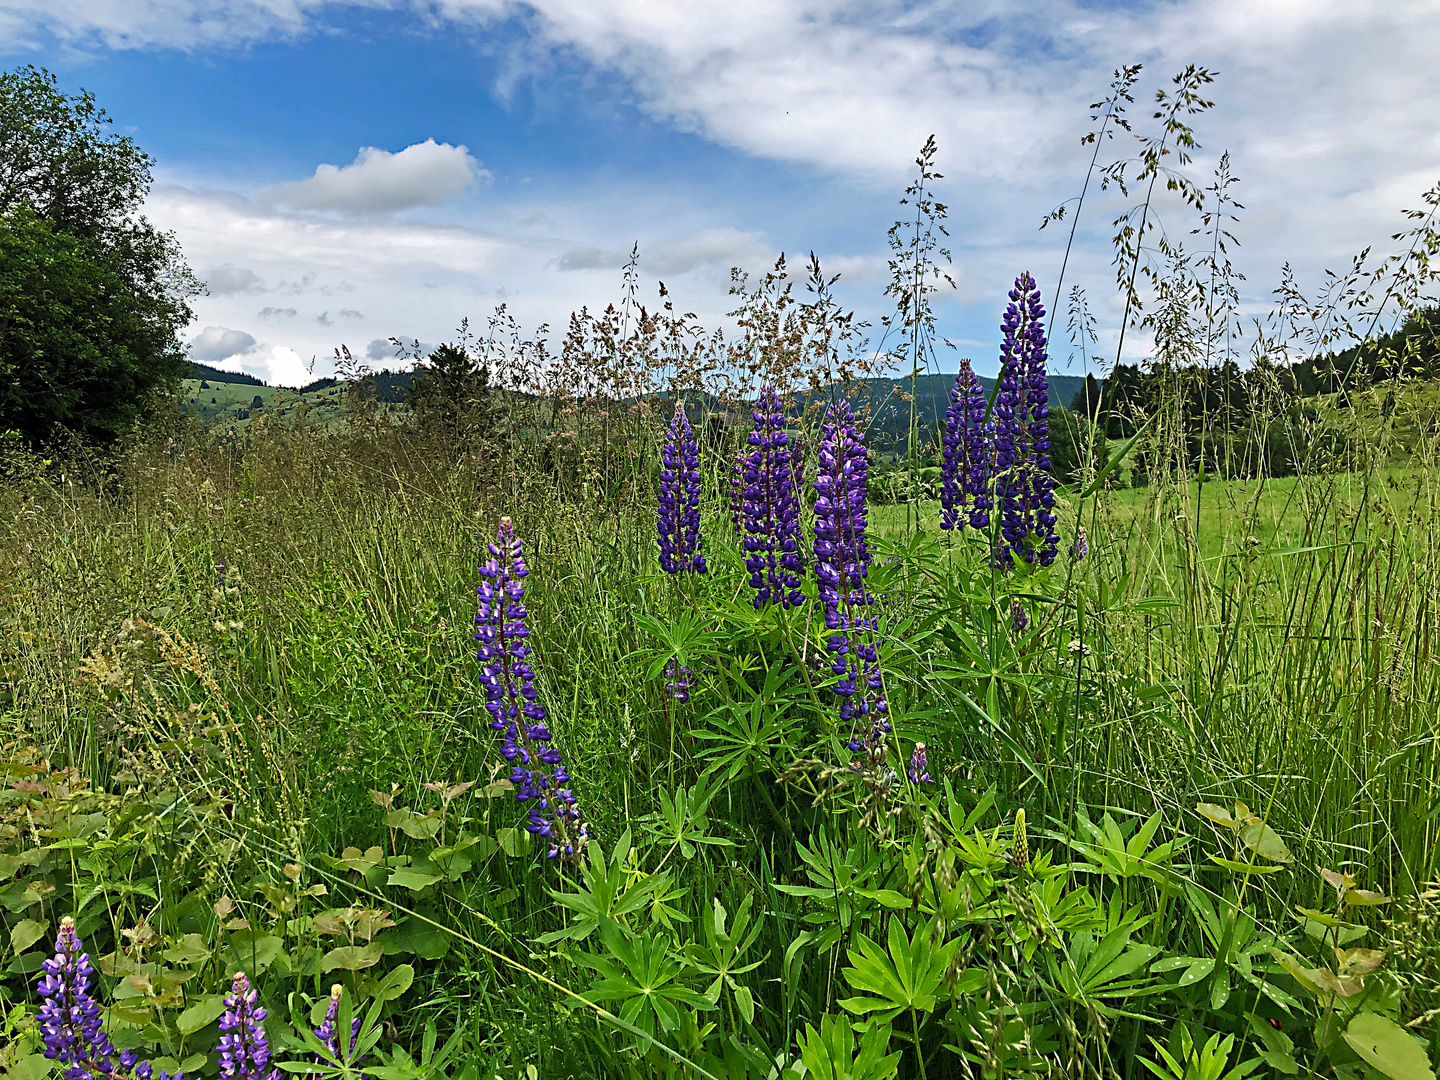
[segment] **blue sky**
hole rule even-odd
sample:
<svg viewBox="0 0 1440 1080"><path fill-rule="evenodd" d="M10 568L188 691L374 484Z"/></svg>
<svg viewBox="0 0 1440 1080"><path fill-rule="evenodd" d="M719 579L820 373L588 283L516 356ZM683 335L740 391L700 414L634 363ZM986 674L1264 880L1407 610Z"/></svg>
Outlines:
<svg viewBox="0 0 1440 1080"><path fill-rule="evenodd" d="M844 298L871 320L885 312L885 235L923 136L938 133L958 287L937 299L942 332L983 371L991 371L1005 289L1018 270L1031 269L1049 296L1066 234L1035 229L1044 211L1078 191L1088 159L1078 140L1115 65L1145 62L1135 118L1168 75L1191 61L1220 70L1192 172L1203 182L1222 148L1230 150L1245 207L1239 226L1247 308L1260 314L1287 258L1307 282L1399 228L1399 213L1440 177L1439 78L1424 45L1440 38L1440 6L1433 2L1198 0L1125 4L1040 0L1030 5L771 0L719 3L637 0L410 0L0 0L0 62L47 65L67 89L88 88L158 162L148 216L178 235L195 269L212 283L190 331L195 356L291 383L325 370L337 344L383 361L388 335L443 341L463 315L479 320L502 299L526 324L561 324L570 309L616 299L622 254L638 242L647 279L664 278L679 304L723 325L729 266L761 271L782 250L795 262L812 248L842 276ZM1067 282L1085 286L1106 343L1118 327L1107 234L1119 201L1098 198L1086 212ZM1195 222L1177 204L1161 206L1167 230L1183 238ZM1144 334L1126 339L1130 359L1144 355Z"/></svg>

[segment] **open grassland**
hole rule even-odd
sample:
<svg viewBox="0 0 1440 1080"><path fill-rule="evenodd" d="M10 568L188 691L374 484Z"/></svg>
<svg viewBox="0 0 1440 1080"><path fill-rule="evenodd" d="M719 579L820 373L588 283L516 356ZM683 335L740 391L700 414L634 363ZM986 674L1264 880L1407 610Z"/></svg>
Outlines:
<svg viewBox="0 0 1440 1080"><path fill-rule="evenodd" d="M419 1046L427 1020L456 1036L477 1076L764 1076L776 1060L840 1060L846 1023L862 1018L863 941L896 964L912 946L934 970L934 995L880 1022L892 1076L978 1076L988 1055L1009 1063L1006 1075L1138 1075L1153 1046L1226 1036L1231 1059L1356 1061L1338 1032L1364 1012L1436 1044L1426 1012L1440 1004L1424 894L1437 872L1440 552L1432 474L1420 469L1107 491L1059 509L1066 544L1085 521L1089 554L1035 574L997 574L980 536L940 534L929 505L872 507L883 665L897 742L883 771L851 771L814 607L756 614L727 519L705 514L711 574L677 585L655 566L651 479L643 473L604 500L480 453L448 459L396 435L277 426L243 444L146 445L97 482L40 471L11 477L0 527L0 701L11 774L26 779L5 805L9 920L49 924L80 903L83 929L124 975L123 930L147 926L169 947L150 975L193 973L185 991L134 1000L118 1027L132 1041L213 1072L214 1018L190 1013L228 963L246 965L271 1001L306 1014L337 978L400 1045ZM531 568L526 597L539 690L594 838L585 872L546 864L505 789L470 650L477 568L501 514L512 516ZM1340 932L1390 957L1357 998L1326 991L1330 944ZM1321 866L1393 901L1370 908L1337 902ZM678 653L699 675L687 704L666 694L665 659ZM19 1002L42 950L15 947L4 992ZM926 743L934 785L906 785L897 772L916 741ZM644 1010L645 979L662 979L676 1013ZM1126 960L1108 976L1084 958L1101 944ZM645 976L637 947L674 957ZM712 989L714 964L743 970Z"/></svg>

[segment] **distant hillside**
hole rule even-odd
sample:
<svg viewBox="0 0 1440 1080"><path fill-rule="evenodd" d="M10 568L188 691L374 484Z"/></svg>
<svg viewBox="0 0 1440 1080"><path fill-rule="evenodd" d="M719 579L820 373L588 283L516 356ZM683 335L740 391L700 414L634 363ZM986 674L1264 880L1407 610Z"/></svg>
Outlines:
<svg viewBox="0 0 1440 1080"><path fill-rule="evenodd" d="M871 446L894 448L905 445L910 421L910 403L898 395L909 394L910 382L908 376L868 380L860 400L869 404L871 416L867 433ZM916 382L915 412L922 443L928 440L931 432L942 426L949 401L949 393L955 379L955 374L933 374L920 376ZM1049 374L1048 403L1052 409L1067 406L1085 381L1079 376ZM988 396L993 391L995 379L982 376L978 378Z"/></svg>
<svg viewBox="0 0 1440 1080"><path fill-rule="evenodd" d="M202 363L191 361L185 379L202 380L213 383L225 383L249 385L264 387L268 384L254 376L245 373L225 371Z"/></svg>

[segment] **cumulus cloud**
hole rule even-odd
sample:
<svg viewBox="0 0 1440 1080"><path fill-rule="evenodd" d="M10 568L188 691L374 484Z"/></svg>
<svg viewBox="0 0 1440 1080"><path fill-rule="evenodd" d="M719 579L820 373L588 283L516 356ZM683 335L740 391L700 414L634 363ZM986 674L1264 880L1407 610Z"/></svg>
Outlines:
<svg viewBox="0 0 1440 1080"><path fill-rule="evenodd" d="M220 296L261 293L265 290L263 280L253 270L225 264L212 269L206 276L206 285L210 294Z"/></svg>
<svg viewBox="0 0 1440 1080"><path fill-rule="evenodd" d="M224 360L233 356L246 353L255 348L257 343L255 338L246 332L217 326L207 326L189 343L189 353L195 359L203 362L212 363Z"/></svg>
<svg viewBox="0 0 1440 1080"><path fill-rule="evenodd" d="M454 198L483 178L465 148L428 142L398 152L364 150L352 165L320 167L312 177L268 192L271 210L326 211L338 216L274 213L245 202L189 195L168 200L167 209L196 265L245 266L277 290L332 295L353 287L355 304L381 325L444 326L475 310L475 299L514 291L515 308L555 321L604 275L555 271L615 271L634 236L642 240L642 270L693 275L698 291L706 268L761 256L765 237L792 250L818 230L835 251L825 264L872 287L885 273L883 236L857 240L839 190L854 195L856 220L875 221L926 135L937 132L963 293L942 295L945 304L991 301L1019 268L1058 271L1063 232L1034 232L1040 213L1078 190L1087 160L1077 138L1115 63L1144 60L1147 80L1131 117L1143 121L1156 85L1191 60L1220 70L1216 110L1198 119L1200 177L1228 147L1242 183L1241 261L1256 305L1264 303L1282 259L1293 260L1303 281L1396 229L1398 212L1434 181L1440 134L1433 120L1440 73L1429 54L1440 26L1435 0L1168 0L1164 4L1098 5L1082 0L916 4L908 0L742 0L677 4L648 0L368 0L419 13L433 25L510 26L530 36L513 64L532 78L575 63L620 77L627 97L656 120L756 158L799 164L837 214L811 216L787 236L744 207L698 212L708 193L696 185L687 221L665 227L680 239L656 238L656 220L572 211L589 197L586 175L545 205L547 239L501 240L478 230L401 228L392 212ZM39 28L82 47L198 49L335 29L350 6L335 0L0 0L0 40L23 40ZM1108 287L1109 204L1088 205L1067 280ZM204 320L222 324L249 317L217 293L196 303ZM334 343L308 318L295 341L326 356ZM505 207L507 227L522 235L536 206ZM1194 222L1173 206L1162 207L1164 223L1182 238ZM1124 137L1113 153L1134 152Z"/></svg>
<svg viewBox="0 0 1440 1080"><path fill-rule="evenodd" d="M321 163L313 176L305 180L263 188L259 196L262 203L300 211L333 211L355 215L381 215L417 207L442 205L474 189L489 174L470 154L466 147L426 140L394 153L375 147L363 147L352 164L341 167Z"/></svg>

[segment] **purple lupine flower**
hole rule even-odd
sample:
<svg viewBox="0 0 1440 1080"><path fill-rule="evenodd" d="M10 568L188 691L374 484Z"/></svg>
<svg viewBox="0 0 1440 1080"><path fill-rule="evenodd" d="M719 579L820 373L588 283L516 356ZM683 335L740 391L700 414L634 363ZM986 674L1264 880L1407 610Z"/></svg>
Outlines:
<svg viewBox="0 0 1440 1080"><path fill-rule="evenodd" d="M995 404L995 450L996 500L1001 517L1002 542L996 546L995 561L998 568L1009 569L1017 561L1049 567L1055 558L1059 539L1055 531L1054 485L1049 462L1048 385L1045 369L1047 355L1043 319L1045 314L1036 284L1027 271L1017 278L1002 324L1002 376Z"/></svg>
<svg viewBox="0 0 1440 1080"><path fill-rule="evenodd" d="M754 426L746 441L750 448L746 457L743 478L745 484L743 510L745 535L743 542L751 586L757 591L753 603L757 610L775 602L789 609L804 602L798 585L804 568L799 548L799 506L795 491L794 471L781 401L773 387L763 387L753 414Z"/></svg>
<svg viewBox="0 0 1440 1080"><path fill-rule="evenodd" d="M698 447L683 404L677 401L662 453L658 515L658 538L661 568L667 573L676 574L686 572L705 573L707 569L704 556L700 551L700 518L699 507L701 487Z"/></svg>
<svg viewBox="0 0 1440 1080"><path fill-rule="evenodd" d="M926 748L924 742L917 742L913 749L907 773L912 784L933 783L928 771Z"/></svg>
<svg viewBox="0 0 1440 1080"><path fill-rule="evenodd" d="M1068 553L1072 559L1079 561L1085 559L1088 553L1088 538L1085 530L1082 526L1077 528L1076 536L1068 549Z"/></svg>
<svg viewBox="0 0 1440 1080"><path fill-rule="evenodd" d="M985 422L986 404L983 388L974 374L969 359L963 359L951 392L943 439L940 528L948 530L961 528L968 523L972 528L983 529L989 526L989 498L988 487L992 462L992 427Z"/></svg>
<svg viewBox="0 0 1440 1080"><path fill-rule="evenodd" d="M695 674L693 670L680 663L678 658L673 657L667 662L666 673L666 690L673 699L681 703L688 702L690 697L689 691L695 684Z"/></svg>
<svg viewBox="0 0 1440 1080"><path fill-rule="evenodd" d="M219 1074L222 1080L279 1080L279 1069L268 1070L270 1050L263 1024L267 1011L258 1005L258 992L252 989L243 971L233 974L231 990L224 999L225 1010L219 1022Z"/></svg>
<svg viewBox="0 0 1440 1080"><path fill-rule="evenodd" d="M867 536L867 452L849 404L841 398L827 408L817 455L815 519L815 574L828 632L827 646L833 655L831 669L838 678L832 689L841 699L840 716L855 729L850 749L882 749L891 728L874 638L875 620L862 612L874 602L865 582L871 560Z"/></svg>
<svg viewBox="0 0 1440 1080"><path fill-rule="evenodd" d="M45 1057L67 1067L62 1074L68 1080L89 1080L93 1077L108 1080L123 1080L129 1076L150 1080L156 1075L150 1062L141 1062L134 1050L117 1051L103 1029L100 1007L91 994L95 972L76 932L73 917L64 916L55 943L56 955L42 964L43 975L36 986L42 1002L36 1018L42 1035ZM162 1070L158 1080L171 1080Z"/></svg>
<svg viewBox="0 0 1440 1080"><path fill-rule="evenodd" d="M1019 634L1023 634L1029 626L1029 616L1019 599L1012 598L1010 606L1012 632Z"/></svg>
<svg viewBox="0 0 1440 1080"><path fill-rule="evenodd" d="M501 754L512 766L509 778L521 803L529 803L528 831L550 842L547 858L573 858L588 841L588 830L581 817L560 752L553 745L544 710L537 700L529 649L523 581L529 572L509 517L503 517L495 541L488 545L489 558L480 566L479 601L476 618L480 678L492 720L489 727L502 734Z"/></svg>
<svg viewBox="0 0 1440 1080"><path fill-rule="evenodd" d="M313 1032L333 1057L337 1059L341 1056L340 1042L336 1029L337 1018L344 987L338 983L332 985L324 1021ZM353 1057L361 1025L360 1017L352 1018L349 1051ZM316 1063L323 1063L319 1055L314 1055ZM354 1065L358 1062L352 1059L350 1064Z"/></svg>

